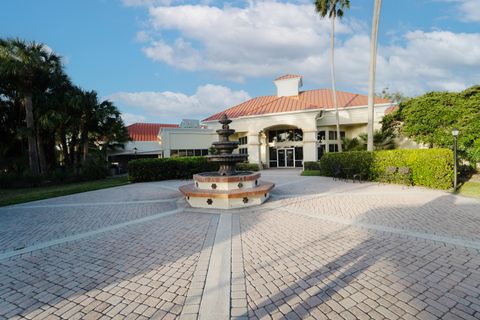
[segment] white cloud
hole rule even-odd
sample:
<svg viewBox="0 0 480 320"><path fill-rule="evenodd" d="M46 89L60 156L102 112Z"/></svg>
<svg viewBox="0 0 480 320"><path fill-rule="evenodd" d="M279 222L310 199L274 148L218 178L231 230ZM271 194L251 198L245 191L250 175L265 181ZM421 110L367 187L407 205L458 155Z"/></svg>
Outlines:
<svg viewBox="0 0 480 320"><path fill-rule="evenodd" d="M231 89L220 85L207 84L198 87L196 93L190 96L182 93L166 91L162 92L120 92L112 94L107 98L123 106L129 107L130 110L137 108L148 116L153 116L160 121L177 121L182 118L189 118L202 119L210 115L242 102L251 98L249 94L243 90L235 91ZM126 117L134 118L130 114Z"/></svg>
<svg viewBox="0 0 480 320"><path fill-rule="evenodd" d="M480 1L478 0L459 0L459 8L461 15L461 19L468 22L480 22Z"/></svg>
<svg viewBox="0 0 480 320"><path fill-rule="evenodd" d="M149 8L152 28L160 34L160 38L144 48L144 53L153 60L160 61L179 68L193 71L202 70L213 71L232 79L241 80L245 77L276 75L282 67L287 71L294 72L302 62L314 57L328 47L329 22L319 19L311 4L297 4L268 2L253 2L245 8L227 7L221 8L203 5L187 5ZM163 40L161 33L166 30L176 30L181 35L171 42ZM337 34L347 34L352 32L351 26L339 21L337 25Z"/></svg>
<svg viewBox="0 0 480 320"><path fill-rule="evenodd" d="M147 120L145 116L129 113L122 113L121 116L125 124L128 125L139 122L146 122L146 120Z"/></svg>
<svg viewBox="0 0 480 320"><path fill-rule="evenodd" d="M204 5L189 5L149 7L150 29L148 34L152 37L143 48L145 55L151 59L177 68L195 72L211 72L231 80L240 81L254 77L274 77L286 73L298 73L304 75L306 83L314 83L319 86L329 87L329 42L330 22L319 18L310 3L285 3L270 1L252 1L244 8L228 6L222 8ZM388 87L392 90L399 90L410 96L432 90L456 90L480 82L480 33L455 33L441 30L431 31L413 30L402 35L401 44L380 45L377 69L377 89ZM339 87L363 92L367 91L369 56L369 39L370 27L348 17L336 23L336 74ZM478 0L458 0L473 17L477 17ZM174 31L175 37L171 40L169 31Z"/></svg>

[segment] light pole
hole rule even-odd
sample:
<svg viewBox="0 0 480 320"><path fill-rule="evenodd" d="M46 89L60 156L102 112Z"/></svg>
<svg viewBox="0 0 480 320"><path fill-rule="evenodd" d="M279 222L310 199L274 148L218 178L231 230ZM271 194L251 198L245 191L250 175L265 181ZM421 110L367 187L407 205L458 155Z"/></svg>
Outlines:
<svg viewBox="0 0 480 320"><path fill-rule="evenodd" d="M452 128L452 133L454 140L454 190L458 189L457 188L457 139L459 132L460 131L456 128L454 128L453 130Z"/></svg>
<svg viewBox="0 0 480 320"><path fill-rule="evenodd" d="M135 159L137 159L137 153L138 149L135 147L133 148L134 152Z"/></svg>

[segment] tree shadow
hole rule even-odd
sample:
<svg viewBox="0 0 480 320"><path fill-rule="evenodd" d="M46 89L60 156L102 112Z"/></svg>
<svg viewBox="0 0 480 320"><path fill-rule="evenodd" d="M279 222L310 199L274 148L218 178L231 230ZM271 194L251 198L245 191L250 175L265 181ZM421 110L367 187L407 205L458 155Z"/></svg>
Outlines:
<svg viewBox="0 0 480 320"><path fill-rule="evenodd" d="M292 274L296 279L288 283L288 287L276 288L272 285L273 292L258 295L255 282L258 276L264 274L267 270L262 263L269 264L269 270L273 270L289 259L297 258L298 254L310 248L317 248L318 244L327 241L323 247L330 245L334 248L336 241L329 240L330 234L284 252L282 256L275 256L276 261L261 262L253 262L249 269L252 274L247 274L248 311L241 316L252 318L268 318L273 314L289 319L304 318L311 316L315 318L326 318L335 314L354 318L369 317L398 318L409 317L466 318L479 318L480 274L478 270L480 242L476 242L477 248L470 248L456 245L447 242L432 240L432 236L460 239L469 238L473 230L467 227L454 234L449 233L449 229L435 229L428 223L422 231L420 227L416 232L426 234L425 238L413 238L402 233L409 224L400 225L400 217L396 216L396 221L400 226L394 233L351 226L336 228L335 238L351 237L356 233L361 234L365 239L345 250L345 244L339 243L339 255L310 272L299 276ZM437 211L433 210L430 202L412 208L417 212L430 211L430 219L437 219L440 223L449 213L442 212L441 207L448 211L455 206L459 215L467 213L475 216L476 231L480 228L480 203L476 202L456 204L457 198L449 195L443 195L432 201L438 206ZM368 220L370 214L378 218L378 210L369 210L356 220L361 221ZM267 244L258 244L264 249L281 247L282 243L276 243L277 237ZM384 210L394 209L396 213L401 209L393 206L386 206ZM314 224L315 218L303 217L309 221ZM460 238L462 230L469 235ZM244 236L249 230L241 230ZM410 215L405 215L403 219L409 219ZM248 223L241 223L249 229ZM271 284L275 284L278 279L274 279ZM356 241L358 237L353 237L352 242ZM449 219L455 219L454 214ZM462 228L460 222L457 227ZM300 213L298 219L302 218Z"/></svg>

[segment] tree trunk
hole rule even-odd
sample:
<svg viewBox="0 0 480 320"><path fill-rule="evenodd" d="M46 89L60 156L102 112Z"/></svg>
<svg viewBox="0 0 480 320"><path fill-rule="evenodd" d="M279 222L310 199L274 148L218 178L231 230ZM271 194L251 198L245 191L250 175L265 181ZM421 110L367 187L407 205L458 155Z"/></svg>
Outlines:
<svg viewBox="0 0 480 320"><path fill-rule="evenodd" d="M336 119L336 125L337 139L338 151L342 153L342 144L340 134L340 124L338 106L337 102L336 89L335 73L334 60L334 45L335 23L335 16L334 14L331 18L332 23L331 30L331 67L330 72L331 70L332 92L332 98L335 109Z"/></svg>
<svg viewBox="0 0 480 320"><path fill-rule="evenodd" d="M26 115L26 123L28 131L28 143L29 161L30 169L34 175L38 175L40 172L39 163L35 133L35 129L33 112L32 93L26 93L24 100L24 104Z"/></svg>
<svg viewBox="0 0 480 320"><path fill-rule="evenodd" d="M60 134L60 139L62 150L63 158L63 162L65 167L69 167L71 164L69 159L69 155L67 142L66 137L66 131L65 127L61 126L59 134Z"/></svg>
<svg viewBox="0 0 480 320"><path fill-rule="evenodd" d="M82 164L84 164L85 163L88 156L88 130L87 128L88 118L86 114L85 113L82 117L80 131L81 129L80 144L81 142L82 156Z"/></svg>
<svg viewBox="0 0 480 320"><path fill-rule="evenodd" d="M47 165L45 153L45 151L43 143L43 139L40 130L37 125L36 131L38 156L39 157L40 171L41 174L46 174L48 170Z"/></svg>
<svg viewBox="0 0 480 320"><path fill-rule="evenodd" d="M374 110L375 88L376 62L377 49L378 27L379 20L381 7L381 0L374 0L374 9L372 21L372 31L371 36L370 55L369 78L368 105L368 109L367 140L367 151L374 151Z"/></svg>

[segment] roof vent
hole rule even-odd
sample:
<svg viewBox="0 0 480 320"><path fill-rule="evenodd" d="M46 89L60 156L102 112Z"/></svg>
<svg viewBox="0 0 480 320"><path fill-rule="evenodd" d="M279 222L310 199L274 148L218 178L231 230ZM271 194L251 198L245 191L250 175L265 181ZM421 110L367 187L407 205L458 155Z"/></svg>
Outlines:
<svg viewBox="0 0 480 320"><path fill-rule="evenodd" d="M303 85L302 82L302 76L289 74L280 77L274 80L274 84L276 85L277 91L277 97L290 96L298 96L300 87Z"/></svg>

